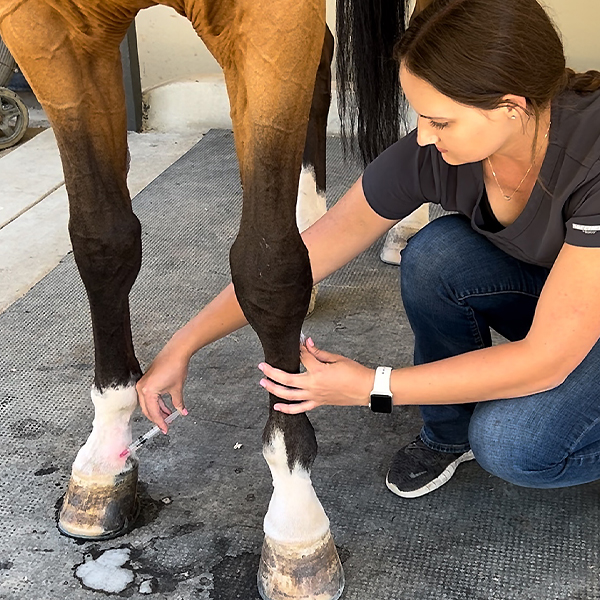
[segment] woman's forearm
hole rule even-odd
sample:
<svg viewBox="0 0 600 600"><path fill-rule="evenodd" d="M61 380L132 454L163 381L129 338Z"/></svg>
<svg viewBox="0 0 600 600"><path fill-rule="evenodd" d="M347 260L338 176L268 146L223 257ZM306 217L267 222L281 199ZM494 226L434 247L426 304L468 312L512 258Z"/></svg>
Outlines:
<svg viewBox="0 0 600 600"><path fill-rule="evenodd" d="M536 352L527 339L463 354L431 363L392 371L391 387L395 404L455 404L525 396L541 392L555 387L561 383L560 369L553 359L541 352Z"/></svg>
<svg viewBox="0 0 600 600"><path fill-rule="evenodd" d="M233 284L229 284L208 304L193 318L184 326L176 332L164 348L162 352L174 352L188 359L196 352L207 345L248 324L235 295Z"/></svg>
<svg viewBox="0 0 600 600"><path fill-rule="evenodd" d="M362 178L360 178L341 199L320 219L304 232L302 236L310 257L313 279L316 284L349 262L370 246L381 236L391 228L395 222L377 215L369 205L364 195L362 187Z"/></svg>

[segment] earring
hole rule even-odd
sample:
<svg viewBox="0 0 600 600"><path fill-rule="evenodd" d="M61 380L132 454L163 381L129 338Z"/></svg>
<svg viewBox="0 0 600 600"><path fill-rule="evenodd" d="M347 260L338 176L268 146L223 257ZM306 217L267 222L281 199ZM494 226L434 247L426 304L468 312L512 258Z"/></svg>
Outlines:
<svg viewBox="0 0 600 600"><path fill-rule="evenodd" d="M513 120L516 119L516 115L511 115L511 119Z"/></svg>

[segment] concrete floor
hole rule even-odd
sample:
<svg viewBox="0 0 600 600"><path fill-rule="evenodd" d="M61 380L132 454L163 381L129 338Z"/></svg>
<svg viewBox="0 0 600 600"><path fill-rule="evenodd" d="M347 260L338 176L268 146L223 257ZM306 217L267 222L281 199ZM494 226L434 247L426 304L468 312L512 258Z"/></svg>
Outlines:
<svg viewBox="0 0 600 600"><path fill-rule="evenodd" d="M33 289L9 305L0 316L0 428L5 454L0 481L0 594L1 600L91 599L109 595L138 599L147 596L163 600L256 600L256 573L262 540L262 522L271 492L269 473L261 454L261 433L266 417L266 395L258 385L261 351L252 330L245 329L209 347L193 359L185 392L191 417L176 421L169 436L157 438L140 452L142 514L133 532L119 539L101 543L80 543L57 534L54 507L66 488L73 456L87 437L92 417L89 389L93 373L93 352L86 297L70 254L58 263ZM563 490L523 490L488 475L474 462L462 466L452 481L437 492L416 500L402 500L385 490L384 479L390 456L419 432L417 409L402 407L391 418L361 409L322 409L311 414L321 448L313 472L314 485L328 515L346 574L344 600L591 600L600 598L598 534L600 521L599 484ZM212 132L139 194L133 203L144 229L145 262L131 297L133 331L139 360L146 367L170 335L228 281L227 249L235 237L241 194L230 132ZM304 327L323 347L369 364L410 365L413 341L397 290L397 269L380 263L377 245L322 284L317 308ZM335 202L358 172L342 161L337 140L329 140L329 199ZM82 582L82 564L99 568L101 584L116 583L112 591L95 592ZM23 225L18 243L27 248L37 235L37 227ZM1 268L28 272L28 263L4 264L5 253L0 251ZM149 422L136 413L134 435L147 431ZM40 278L37 270L28 283Z"/></svg>

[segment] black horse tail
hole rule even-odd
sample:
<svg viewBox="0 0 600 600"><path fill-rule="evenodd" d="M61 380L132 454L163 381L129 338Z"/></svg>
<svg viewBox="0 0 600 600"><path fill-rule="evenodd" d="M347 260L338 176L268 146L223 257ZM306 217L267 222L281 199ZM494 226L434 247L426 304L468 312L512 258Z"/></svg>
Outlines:
<svg viewBox="0 0 600 600"><path fill-rule="evenodd" d="M405 123L406 107L399 83L398 66L392 56L394 45L405 31L406 21L406 0L337 0L337 74L338 105L342 127L342 137L345 149L355 150L355 135L361 159L366 164L399 138L401 125Z"/></svg>

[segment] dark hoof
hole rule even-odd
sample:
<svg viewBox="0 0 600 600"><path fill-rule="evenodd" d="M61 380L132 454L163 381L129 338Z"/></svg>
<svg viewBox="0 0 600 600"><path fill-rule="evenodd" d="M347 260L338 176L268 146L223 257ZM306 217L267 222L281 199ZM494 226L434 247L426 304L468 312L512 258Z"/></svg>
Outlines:
<svg viewBox="0 0 600 600"><path fill-rule="evenodd" d="M310 546L293 544L281 544L265 536L257 579L260 596L265 600L338 600L343 591L345 581L342 566L329 530L324 537Z"/></svg>
<svg viewBox="0 0 600 600"><path fill-rule="evenodd" d="M61 508L58 523L58 529L64 535L78 539L93 540L108 540L129 532L140 512L140 505L137 495L138 467L136 462L130 470L110 478L86 477L73 473Z"/></svg>

